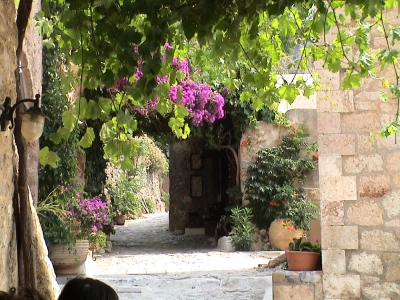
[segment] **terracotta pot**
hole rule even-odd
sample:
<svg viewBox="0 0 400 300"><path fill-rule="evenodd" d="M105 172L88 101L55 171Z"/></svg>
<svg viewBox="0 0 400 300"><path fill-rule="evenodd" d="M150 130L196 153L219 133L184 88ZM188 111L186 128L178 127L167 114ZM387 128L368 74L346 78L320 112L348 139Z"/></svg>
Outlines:
<svg viewBox="0 0 400 300"><path fill-rule="evenodd" d="M269 230L269 240L271 244L272 247L282 250L288 249L289 243L293 242L293 238L299 238L303 236L303 230L298 230L292 229L290 230L283 226L283 219L275 219L271 224Z"/></svg>
<svg viewBox="0 0 400 300"><path fill-rule="evenodd" d="M286 251L285 255L286 255L288 262L288 267L289 271L312 271L317 269L318 262L320 254L319 252L294 251Z"/></svg>
<svg viewBox="0 0 400 300"><path fill-rule="evenodd" d="M114 222L115 220L116 225L124 225L126 220L126 215L121 215L114 217Z"/></svg>
<svg viewBox="0 0 400 300"><path fill-rule="evenodd" d="M86 260L89 252L89 240L77 240L75 246L71 246L70 250L67 244L58 244L49 246L49 257L53 265L56 275L68 275L79 274L80 268Z"/></svg>

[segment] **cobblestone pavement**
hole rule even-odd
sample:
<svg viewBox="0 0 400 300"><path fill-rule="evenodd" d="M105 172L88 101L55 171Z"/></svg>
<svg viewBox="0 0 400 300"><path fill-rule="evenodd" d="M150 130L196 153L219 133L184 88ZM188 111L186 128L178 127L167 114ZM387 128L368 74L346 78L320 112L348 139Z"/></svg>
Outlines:
<svg viewBox="0 0 400 300"><path fill-rule="evenodd" d="M281 254L281 251L229 252L224 252L216 248L214 238L204 235L183 235L168 231L168 213L158 213L144 216L140 219L126 221L125 226L116 226L116 233L110 237L113 244L112 253L107 253L95 256L95 261L86 261L86 275L104 280L116 288L122 300L131 299L271 299L271 269L258 268L259 264L266 264L273 258Z"/></svg>

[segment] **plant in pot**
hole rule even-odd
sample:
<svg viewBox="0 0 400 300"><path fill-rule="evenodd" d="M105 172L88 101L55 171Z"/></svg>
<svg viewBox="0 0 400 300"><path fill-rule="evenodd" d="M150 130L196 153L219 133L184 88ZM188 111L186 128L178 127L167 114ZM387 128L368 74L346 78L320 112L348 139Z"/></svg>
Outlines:
<svg viewBox="0 0 400 300"><path fill-rule="evenodd" d="M260 149L257 153L256 157L250 164L247 171L248 178L245 182L245 199L249 200L249 207L252 208L255 223L260 229L264 228L269 230L270 241L272 246L279 249L285 250L294 237L300 238L303 234L303 231L309 231L310 221L316 219L316 205L311 201L307 199L304 189L301 186L307 173L315 169L316 161L307 155L299 155L306 152L309 146L305 141L306 135L304 131L293 126L288 126L288 133L279 145L274 147Z"/></svg>
<svg viewBox="0 0 400 300"><path fill-rule="evenodd" d="M37 211L47 246L51 246L57 244L64 244L68 246L72 246L76 243L77 224L70 211L69 208L77 203L76 196L76 189L73 187L58 186L43 200L38 203Z"/></svg>
<svg viewBox="0 0 400 300"><path fill-rule="evenodd" d="M117 225L124 225L125 220L128 216L132 217L140 212L140 205L136 195L140 189L140 183L134 178L130 178L121 173L115 183L108 184L106 188L111 200L111 206L112 214L114 221Z"/></svg>
<svg viewBox="0 0 400 300"><path fill-rule="evenodd" d="M89 253L89 249L93 249L105 246L104 233L101 231L104 225L109 224L109 216L107 204L99 197L83 198L82 194L71 188L60 186L55 189L45 200L39 203L38 208L38 212L46 243L49 250L49 257L53 264L55 271L59 275L79 274L79 268L85 261Z"/></svg>
<svg viewBox="0 0 400 300"><path fill-rule="evenodd" d="M287 269L291 271L311 271L321 269L321 247L318 241L314 244L308 241L303 242L302 238L294 238L293 241L289 245L289 249L284 252L287 258Z"/></svg>

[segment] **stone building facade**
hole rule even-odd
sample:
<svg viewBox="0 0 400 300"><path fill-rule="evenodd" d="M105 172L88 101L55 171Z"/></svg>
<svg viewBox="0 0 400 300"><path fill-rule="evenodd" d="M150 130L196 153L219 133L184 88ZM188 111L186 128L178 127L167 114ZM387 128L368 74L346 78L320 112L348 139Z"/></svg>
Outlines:
<svg viewBox="0 0 400 300"><path fill-rule="evenodd" d="M0 133L0 148L1 152L0 161L1 178L0 191L0 276L0 290L6 290L17 283L17 265L16 248L15 227L13 215L12 203L14 191L14 182L13 178L16 165L16 151L13 142L13 137L12 130L7 129L6 131ZM4 0L0 2L0 10L3 16L0 20L0 63L1 67L0 72L0 101L3 102L6 96L8 96L15 101L16 97L16 85L14 73L17 66L16 54L17 42L17 30L15 20L16 13L14 0Z"/></svg>
<svg viewBox="0 0 400 300"><path fill-rule="evenodd" d="M318 102L318 137L320 153L319 159L320 175L322 248L323 266L323 290L325 299L335 298L344 299L400 299L400 293L400 172L400 145L395 143L395 137L381 138L375 132L380 129L393 118L396 110L396 101L392 100L384 104L379 97L379 80L369 79L364 81L360 89L352 91L344 91L340 89L341 74L327 74L323 69L319 70L322 78L330 81L331 89L319 93L319 99L328 98ZM379 46L380 41L371 35L372 45ZM397 20L397 16L389 19Z"/></svg>
<svg viewBox="0 0 400 300"><path fill-rule="evenodd" d="M289 299L400 299L400 144L395 142L396 137L382 138L376 132L393 119L397 108L397 101L392 98L386 103L382 102L379 95L381 87L380 79L364 79L360 89L343 91L340 86L344 73L331 74L317 64L317 71L322 80L322 90L317 93L317 117L319 160L319 177L321 218L322 272L306 272L299 274L292 272L278 272L273 276L274 290L274 299L284 300ZM370 35L371 46L377 48L386 48L385 40L372 31ZM387 25L398 26L398 10L386 12ZM378 71L377 78L382 77L394 81L395 75L390 68L383 73Z"/></svg>

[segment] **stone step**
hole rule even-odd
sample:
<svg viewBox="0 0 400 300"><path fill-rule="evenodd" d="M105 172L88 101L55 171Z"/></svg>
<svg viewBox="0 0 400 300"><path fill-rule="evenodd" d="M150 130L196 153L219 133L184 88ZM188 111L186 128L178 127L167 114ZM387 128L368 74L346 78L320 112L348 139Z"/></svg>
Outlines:
<svg viewBox="0 0 400 300"><path fill-rule="evenodd" d="M181 299L246 299L268 300L272 299L269 295L272 290L272 280L271 276L223 276L219 275L199 275L195 276L183 275L168 276L156 275L106 276L96 276L96 278L105 282L114 288L120 296L120 300L137 299L160 299L164 300ZM58 281L62 287L68 279L66 277L60 278L59 276Z"/></svg>

